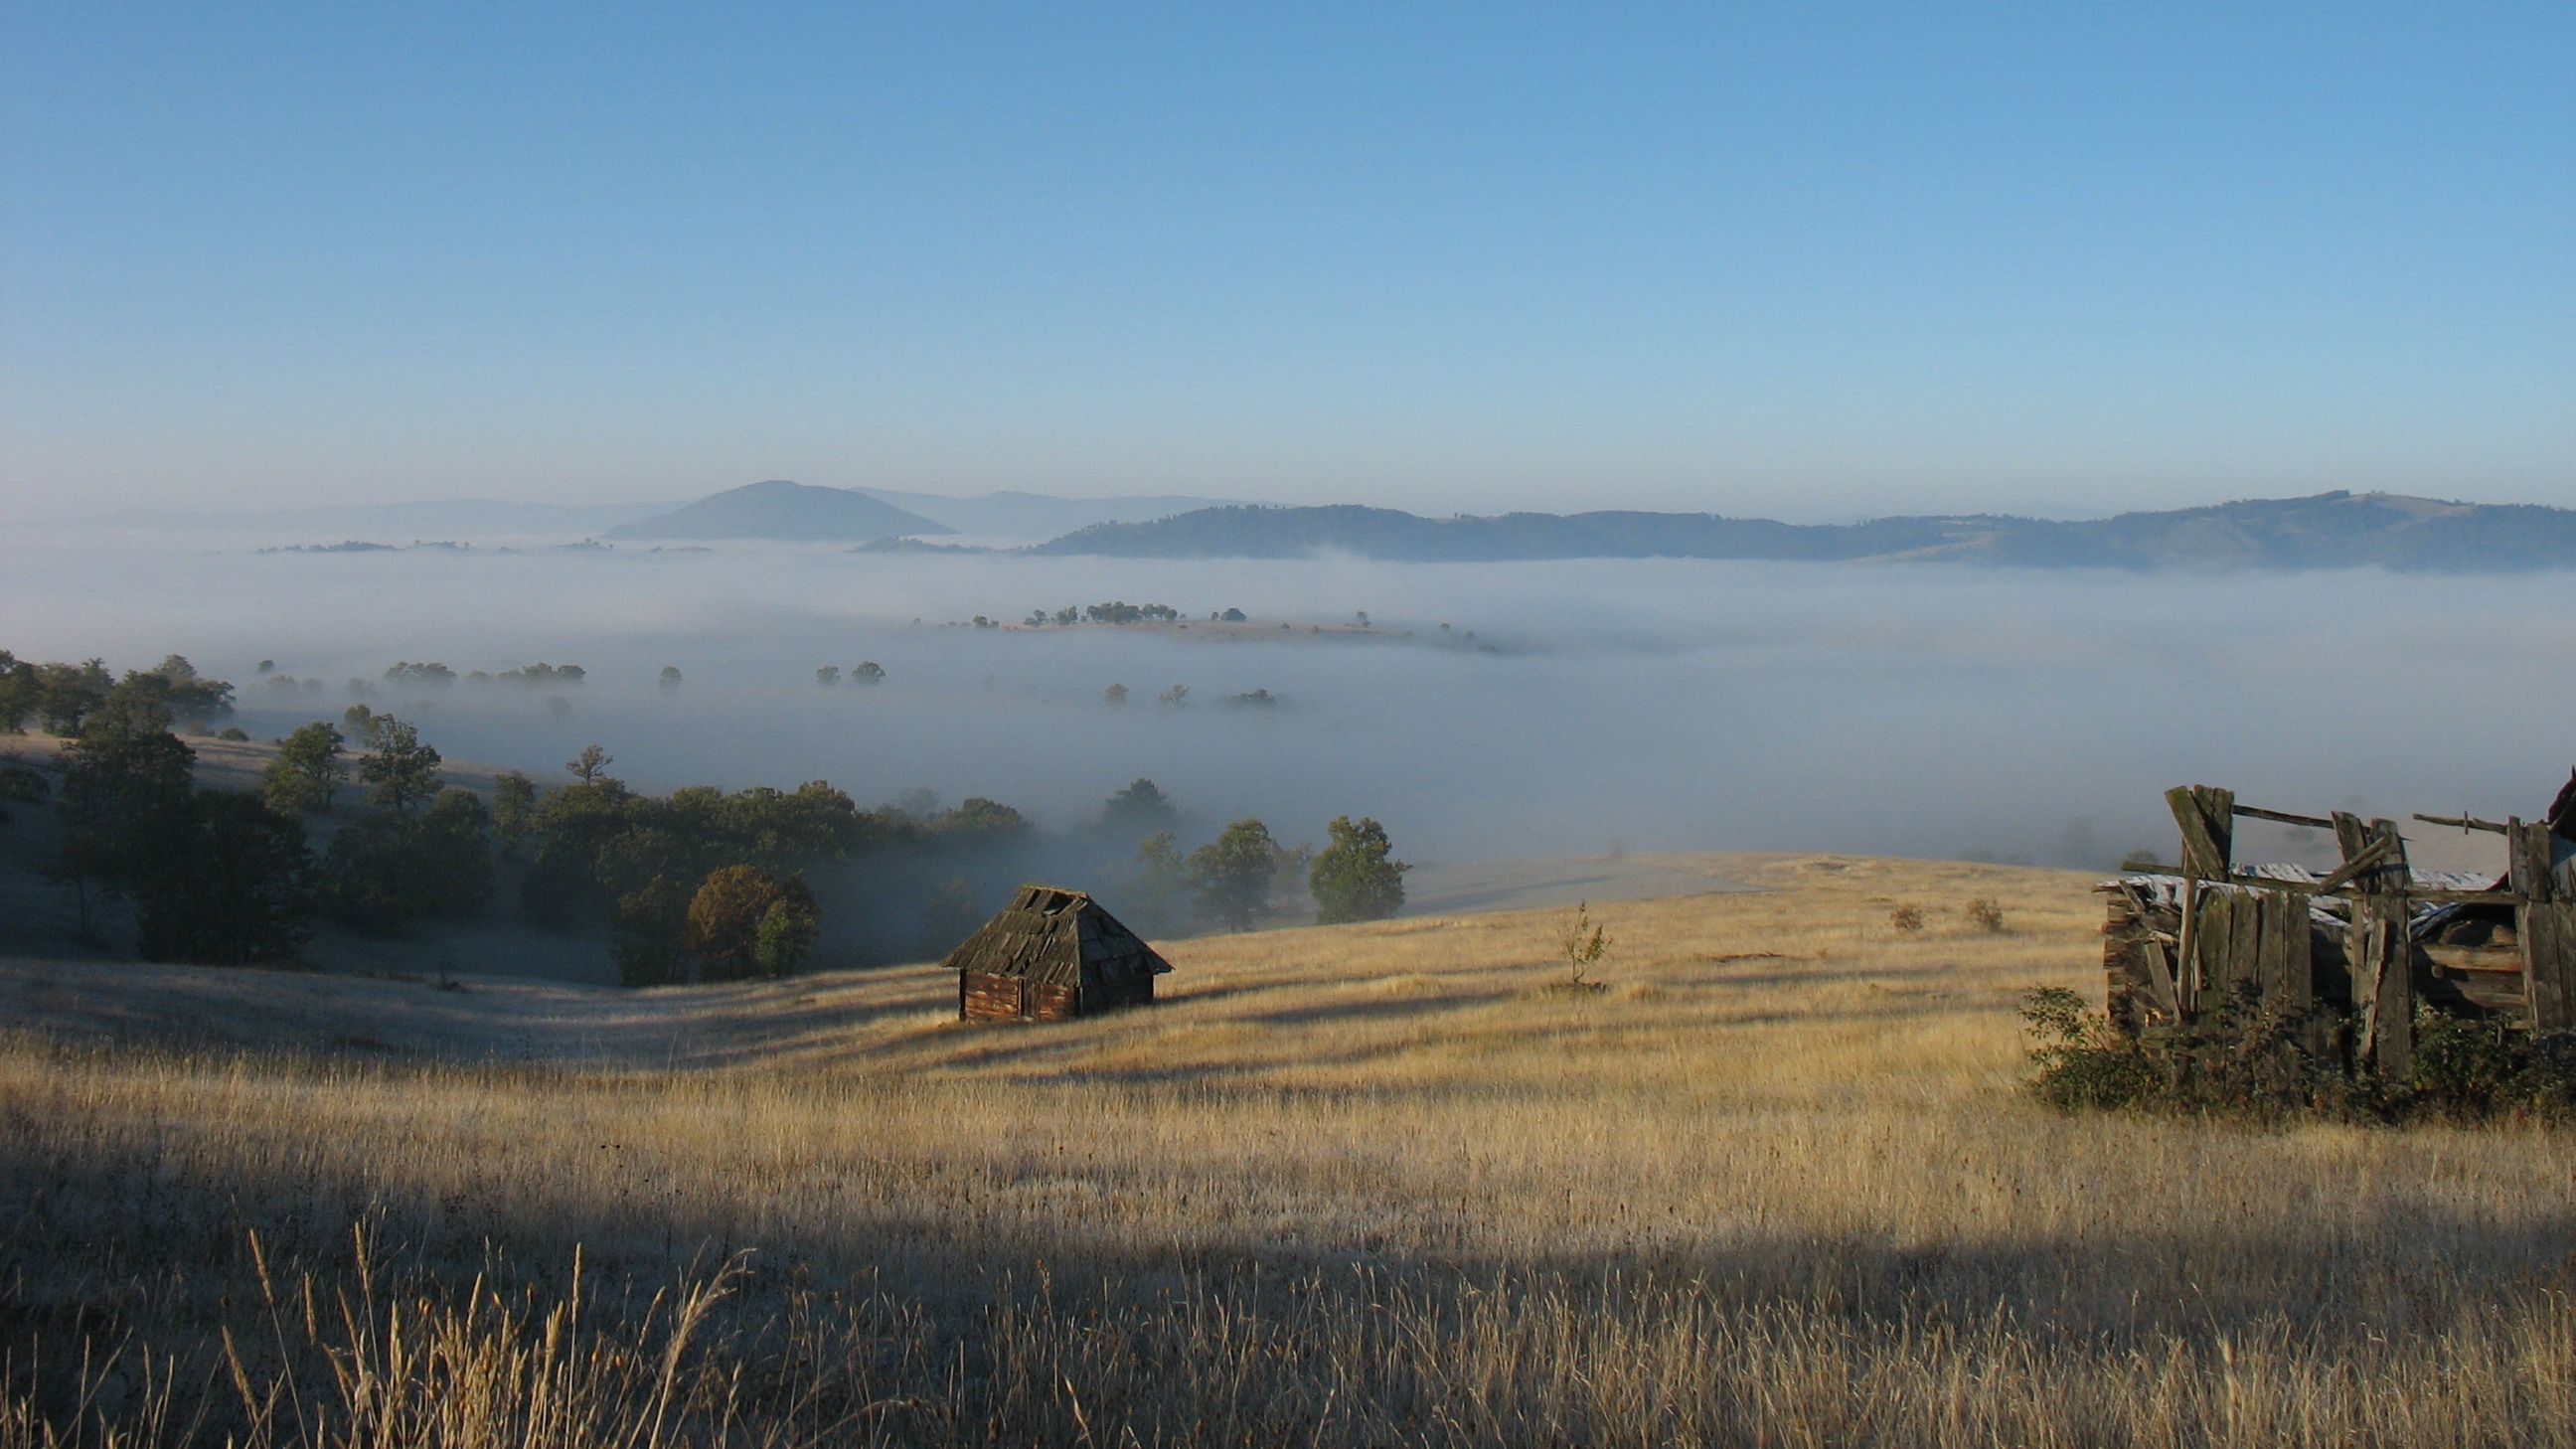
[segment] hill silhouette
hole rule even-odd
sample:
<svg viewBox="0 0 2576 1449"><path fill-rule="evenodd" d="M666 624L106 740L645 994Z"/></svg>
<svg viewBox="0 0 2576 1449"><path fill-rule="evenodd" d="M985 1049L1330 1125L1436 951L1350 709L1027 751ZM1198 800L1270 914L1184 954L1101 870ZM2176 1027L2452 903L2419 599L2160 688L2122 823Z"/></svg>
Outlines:
<svg viewBox="0 0 2576 1449"><path fill-rule="evenodd" d="M1465 562L1657 557L1807 561L1936 560L2033 567L2320 569L2366 567L2461 573L2576 567L2576 511L2532 505L2493 505L2338 491L2296 499L2240 501L2183 510L2130 513L2100 520L2056 521L1997 515L1896 516L1847 525L1805 525L1713 515L1612 511L1565 515L1525 513L1431 519L1395 510L1357 506L1210 508L1149 522L1095 524L1037 547L1035 554L1173 558L1281 558L1340 551L1380 560Z"/></svg>
<svg viewBox="0 0 2576 1449"><path fill-rule="evenodd" d="M608 530L605 537L621 540L713 539L861 541L908 535L942 535L954 532L950 527L855 490L805 485L785 480L768 480L723 491L675 510Z"/></svg>

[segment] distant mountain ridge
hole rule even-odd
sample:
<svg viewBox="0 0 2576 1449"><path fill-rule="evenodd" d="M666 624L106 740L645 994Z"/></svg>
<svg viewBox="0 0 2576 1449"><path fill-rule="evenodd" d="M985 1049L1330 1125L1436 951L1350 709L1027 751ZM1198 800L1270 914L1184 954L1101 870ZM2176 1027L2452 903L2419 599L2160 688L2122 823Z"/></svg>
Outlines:
<svg viewBox="0 0 2576 1449"><path fill-rule="evenodd" d="M521 535L583 536L674 509L672 502L577 505L513 502L485 499L456 499L378 504L327 504L293 508L237 511L193 510L90 516L65 522L171 530L227 530L296 531L310 534L381 535L408 538Z"/></svg>
<svg viewBox="0 0 2576 1449"><path fill-rule="evenodd" d="M863 487L854 490L971 536L1032 542L1051 539L1097 523L1148 521L1213 507L1242 506L1243 501L1186 495L1149 495L1098 497L1067 497L1008 490L963 497Z"/></svg>
<svg viewBox="0 0 2576 1449"><path fill-rule="evenodd" d="M1096 498L1070 498L1007 490L962 497L865 487L835 488L771 480L727 490L668 512L624 524L603 536L616 539L804 540L862 542L891 538L959 534L1018 543L1046 540L1099 523L1150 520L1216 506L1240 506L1225 500L1179 495Z"/></svg>
<svg viewBox="0 0 2576 1449"><path fill-rule="evenodd" d="M862 541L893 536L941 535L956 530L857 490L806 485L786 480L769 480L722 491L673 511L608 530L603 537L619 540L696 540Z"/></svg>
<svg viewBox="0 0 2576 1449"><path fill-rule="evenodd" d="M1285 558L1332 551L1391 561L1485 562L1593 558L1674 558L1833 561L1937 560L2012 566L2222 570L2378 567L2414 571L2490 572L2576 568L2576 511L2535 505L2492 505L2337 491L2302 498L2244 501L2083 521L2051 521L1999 515L1941 515L1882 518L1849 525L1803 525L1711 515L1616 511L1563 515L1529 513L1437 519L1364 506L1208 508L1156 521L1096 524L1035 547L1036 554L1179 558Z"/></svg>

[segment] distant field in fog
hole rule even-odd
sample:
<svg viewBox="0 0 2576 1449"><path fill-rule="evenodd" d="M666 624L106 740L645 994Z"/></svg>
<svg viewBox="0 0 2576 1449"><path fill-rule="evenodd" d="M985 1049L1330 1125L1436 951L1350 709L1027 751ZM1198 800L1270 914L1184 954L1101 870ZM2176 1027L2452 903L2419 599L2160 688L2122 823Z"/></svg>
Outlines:
<svg viewBox="0 0 2576 1449"><path fill-rule="evenodd" d="M2544 723L2576 711L2576 617L2540 606L2531 580L2349 574L2158 576L1665 561L1461 565L887 556L774 546L694 552L253 555L249 540L177 549L166 539L18 529L0 544L0 645L32 658L103 656L125 669L177 651L240 687L240 725L263 737L345 708L347 678L375 679L395 660L439 660L462 672L544 660L590 671L561 714L540 688L383 689L374 705L410 716L449 754L548 772L586 742L603 742L637 786L788 784L824 776L869 803L915 788L1004 799L1050 825L1073 824L1139 774L1174 792L1197 826L1258 813L1293 842L1342 812L1378 815L1410 858L1453 860L1604 850L1755 848L1992 855L2097 867L2170 834L2155 792L2188 779L2229 784L2260 803L2531 813L2564 774L2569 746ZM1113 599L1292 623L1277 640L1095 630L1017 632L940 626ZM813 670L868 659L888 669L882 686L818 688ZM1360 613L1414 641L1303 635ZM272 692L253 673L263 657L320 692ZM1226 707L1224 697L1261 688L1285 699L1280 708ZM1185 709L1152 702L1173 683L1190 688ZM676 692L655 686L666 663L686 674ZM1101 700L1111 682L1132 690L1123 710Z"/></svg>

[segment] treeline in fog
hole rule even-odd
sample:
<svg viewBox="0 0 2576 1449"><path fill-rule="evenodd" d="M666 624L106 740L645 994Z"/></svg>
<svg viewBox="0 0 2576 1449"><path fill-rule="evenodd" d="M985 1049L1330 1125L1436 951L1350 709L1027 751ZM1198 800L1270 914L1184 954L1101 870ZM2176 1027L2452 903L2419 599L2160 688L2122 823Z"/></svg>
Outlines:
<svg viewBox="0 0 2576 1449"><path fill-rule="evenodd" d="M1136 778L1076 827L1044 832L1008 803L976 796L946 807L925 790L870 808L830 783L640 792L616 776L610 749L589 744L550 782L504 769L479 790L457 782L417 724L356 701L335 721L308 721L272 742L252 788L222 789L196 781L198 753L179 733L249 745L240 728L204 733L231 713L232 684L202 676L181 656L117 678L102 662L33 664L0 651L0 728L44 727L61 741L45 765L10 764L0 792L21 805L52 800L56 839L41 859L87 943L101 944L120 919L145 959L224 964L290 964L306 960L318 925L379 937L500 919L563 939L606 940L625 985L781 976L814 964L861 964L944 955L1023 877L1071 878L1104 893L1143 930L1238 929L1311 911L1325 922L1386 917L1402 906L1404 866L1377 820L1338 818L1325 826L1325 846L1283 844L1259 819L1236 819L1191 848L1192 821L1153 780Z"/></svg>

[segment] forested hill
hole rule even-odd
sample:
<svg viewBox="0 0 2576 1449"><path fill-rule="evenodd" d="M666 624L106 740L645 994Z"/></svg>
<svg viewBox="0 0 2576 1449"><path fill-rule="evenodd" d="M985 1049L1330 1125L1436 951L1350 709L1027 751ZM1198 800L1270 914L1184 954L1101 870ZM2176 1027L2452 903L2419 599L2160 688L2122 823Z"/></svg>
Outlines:
<svg viewBox="0 0 2576 1449"><path fill-rule="evenodd" d="M1480 561L1663 557L1832 561L1920 559L2037 567L2232 568L2308 569L2376 566L2403 570L2477 572L2576 567L2576 511L2531 505L2489 505L2337 491L2299 499L2242 501L2191 509L2065 522L1990 515L1894 517L1847 525L1803 525L1702 514L1607 512L1426 518L1394 510L1356 506L1207 508L1151 522L1097 524L1033 548L1039 554L1183 558L1212 557L1279 558L1331 551L1399 561Z"/></svg>

